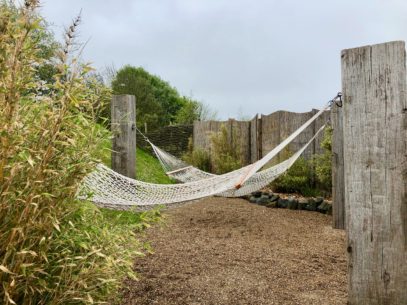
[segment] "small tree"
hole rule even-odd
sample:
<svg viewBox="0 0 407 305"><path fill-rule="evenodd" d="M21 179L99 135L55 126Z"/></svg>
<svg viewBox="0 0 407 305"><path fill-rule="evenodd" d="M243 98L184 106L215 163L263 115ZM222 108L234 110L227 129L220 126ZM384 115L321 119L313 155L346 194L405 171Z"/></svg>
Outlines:
<svg viewBox="0 0 407 305"><path fill-rule="evenodd" d="M188 125L193 124L194 121L196 121L200 120L201 104L198 102L191 99L187 97L183 97L184 103L183 107L178 111L176 115L175 122L177 124L181 124Z"/></svg>
<svg viewBox="0 0 407 305"><path fill-rule="evenodd" d="M155 88L152 81L152 75L143 69L130 66L125 66L117 72L116 76L112 82L112 86L113 94L130 94L136 96L137 105L136 118L137 125L140 129L146 122L150 129L154 129L169 124L170 120L168 117L169 113L165 111L164 107L159 95L163 98L175 95L174 90L165 83L154 82ZM157 88L161 86L166 88Z"/></svg>
<svg viewBox="0 0 407 305"><path fill-rule="evenodd" d="M167 82L156 76L149 73L141 67L134 67L128 65L120 69L116 74L111 83L114 94L128 94L135 95L137 102L136 121L139 128L143 127L146 122L150 130L176 123L178 112L186 105L191 103L190 99L180 96L177 90Z"/></svg>

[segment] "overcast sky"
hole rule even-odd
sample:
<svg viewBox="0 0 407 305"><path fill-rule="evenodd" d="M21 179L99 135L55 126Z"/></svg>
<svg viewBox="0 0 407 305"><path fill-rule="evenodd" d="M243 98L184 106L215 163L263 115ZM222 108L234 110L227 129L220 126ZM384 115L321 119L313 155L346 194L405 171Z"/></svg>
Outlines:
<svg viewBox="0 0 407 305"><path fill-rule="evenodd" d="M248 117L258 113L268 114L277 110L287 110L301 112L320 107L340 90L340 53L342 49L394 40L407 40L407 0L401 0L243 0L89 0L50 0L42 2L42 12L45 18L54 24L53 31L60 36L62 28L72 20L82 8L83 23L80 28L80 40L88 42L83 57L99 69L112 64L117 68L126 64L140 66L167 81L183 94L204 102L217 110L221 118L244 116Z"/></svg>

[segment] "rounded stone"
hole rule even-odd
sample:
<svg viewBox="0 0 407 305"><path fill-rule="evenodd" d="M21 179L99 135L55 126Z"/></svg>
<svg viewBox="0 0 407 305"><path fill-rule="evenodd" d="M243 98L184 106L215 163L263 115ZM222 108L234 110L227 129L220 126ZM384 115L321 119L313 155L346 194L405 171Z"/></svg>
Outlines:
<svg viewBox="0 0 407 305"><path fill-rule="evenodd" d="M288 203L287 207L292 210L294 210L298 208L298 202L295 198L291 197L288 199Z"/></svg>
<svg viewBox="0 0 407 305"><path fill-rule="evenodd" d="M256 203L257 198L253 196L252 195L249 199L249 202L254 203Z"/></svg>
<svg viewBox="0 0 407 305"><path fill-rule="evenodd" d="M317 209L317 204L315 200L313 199L309 199L308 203L305 208L305 210L312 211L316 211Z"/></svg>
<svg viewBox="0 0 407 305"><path fill-rule="evenodd" d="M259 198L257 198L256 202L261 205L264 205L270 203L270 200L268 196L263 195Z"/></svg>
<svg viewBox="0 0 407 305"><path fill-rule="evenodd" d="M273 202L268 203L266 206L270 208L277 208L277 201L273 201Z"/></svg>
<svg viewBox="0 0 407 305"><path fill-rule="evenodd" d="M275 202L279 200L277 199L281 198L277 195L272 195L270 199L271 202Z"/></svg>
<svg viewBox="0 0 407 305"><path fill-rule="evenodd" d="M308 199L304 198L300 198L298 201L298 209L301 210L305 210L306 206L308 203Z"/></svg>
<svg viewBox="0 0 407 305"><path fill-rule="evenodd" d="M256 198L260 198L262 194L262 192L258 191L257 192L253 192L252 195L253 196Z"/></svg>
<svg viewBox="0 0 407 305"><path fill-rule="evenodd" d="M278 201L278 207L281 208L287 208L288 204L288 200L286 199L279 198Z"/></svg>
<svg viewBox="0 0 407 305"><path fill-rule="evenodd" d="M315 200L315 203L316 201L317 205L321 205L319 204L323 203L324 199L323 197L317 197Z"/></svg>
<svg viewBox="0 0 407 305"><path fill-rule="evenodd" d="M317 211L321 213L326 213L327 210L326 203L324 200L319 206L318 204Z"/></svg>

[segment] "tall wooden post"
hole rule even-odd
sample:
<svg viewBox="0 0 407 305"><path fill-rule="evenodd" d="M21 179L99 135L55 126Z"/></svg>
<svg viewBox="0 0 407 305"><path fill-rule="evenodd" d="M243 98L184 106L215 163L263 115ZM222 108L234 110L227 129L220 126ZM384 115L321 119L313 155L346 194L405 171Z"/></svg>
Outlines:
<svg viewBox="0 0 407 305"><path fill-rule="evenodd" d="M343 113L345 193L349 260L349 305L394 305L407 304L407 133L406 66L405 43L397 41L388 43L346 50L342 50L342 81L344 101Z"/></svg>
<svg viewBox="0 0 407 305"><path fill-rule="evenodd" d="M136 138L135 119L136 103L135 96L131 95L117 95L112 97L111 106L111 127L113 136L112 151L112 169L121 174L131 178L135 178L136 146Z"/></svg>
<svg viewBox="0 0 407 305"><path fill-rule="evenodd" d="M341 108L333 104L331 111L331 123L333 131L332 138L332 178L333 220L333 228L338 229L345 229L346 225L345 208L344 172L343 151L343 112Z"/></svg>

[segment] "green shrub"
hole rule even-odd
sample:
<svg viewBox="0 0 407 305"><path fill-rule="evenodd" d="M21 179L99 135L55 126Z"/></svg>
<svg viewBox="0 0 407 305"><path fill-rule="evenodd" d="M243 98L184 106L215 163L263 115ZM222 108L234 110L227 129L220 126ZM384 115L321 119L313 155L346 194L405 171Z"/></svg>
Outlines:
<svg viewBox="0 0 407 305"><path fill-rule="evenodd" d="M242 166L241 154L241 150L238 142L236 132L229 136L226 128L223 124L220 131L212 134L210 138L211 142L211 161L212 171L217 174L221 174L229 172L239 168Z"/></svg>
<svg viewBox="0 0 407 305"><path fill-rule="evenodd" d="M99 303L117 295L117 290L124 276L134 277L131 266L133 261L131 257L140 246L131 232L160 216L156 214L129 214L125 212L105 212L89 204L75 201L75 193L83 177L94 168L96 153L108 136L106 130L94 123L98 110L93 107L109 93L96 82L89 88L87 78L90 67L81 64L71 54L76 28L80 20L76 19L66 34L67 40L62 49L54 49L55 71L52 82L43 84L36 76L38 67L43 64L42 49L38 42L38 33L44 30L43 23L36 11L39 2L26 0L22 8L14 7L11 1L0 1L0 205L0 304L86 304Z"/></svg>
<svg viewBox="0 0 407 305"><path fill-rule="evenodd" d="M237 136L236 133L229 135L225 126L223 124L219 132L215 132L210 135L210 152L199 148L193 148L192 138L189 139L188 152L181 158L187 163L207 172L211 172L217 174L221 174L229 172L239 168L242 166L241 155L241 150L237 140Z"/></svg>
<svg viewBox="0 0 407 305"><path fill-rule="evenodd" d="M312 160L305 160L304 158L300 157L292 167L283 175L272 183L271 186L276 192L291 193L298 193L307 196L317 196L324 195L328 196L331 194L332 182L332 173L331 169L332 159L331 155L332 153L331 145L332 139L332 128L329 126L325 128L324 138L321 143L321 146L325 151L321 154L313 156Z"/></svg>
<svg viewBox="0 0 407 305"><path fill-rule="evenodd" d="M321 143L321 147L324 149L324 153L314 156L315 172L317 180L317 186L326 193L330 194L332 190L332 128L329 126L325 128L324 138Z"/></svg>
<svg viewBox="0 0 407 305"><path fill-rule="evenodd" d="M211 172L211 165L210 156L208 152L201 149L194 149L193 147L192 138L189 138L188 145L188 151L182 157L183 160L189 164L202 170L207 172Z"/></svg>
<svg viewBox="0 0 407 305"><path fill-rule="evenodd" d="M121 286L123 278L127 277L135 279L137 275L132 269L135 256L142 256L144 247L136 238L136 233L148 226L152 222L159 220L160 216L159 210L154 210L142 213L136 213L129 211L116 211L101 209L90 203L66 202L67 206L64 215L60 215L56 230L53 230L48 239L43 241L44 245L48 244L44 252L48 260L43 269L45 276L37 281L44 280L43 286L38 285L37 288L44 289L46 284L47 292L39 294L29 294L32 304L89 304L102 301L117 301L118 292Z"/></svg>
<svg viewBox="0 0 407 305"><path fill-rule="evenodd" d="M318 191L312 186L313 174L312 166L312 162L308 161L301 156L286 172L271 184L272 189L276 192L287 193L297 193L301 194L305 196L314 196L318 195Z"/></svg>

